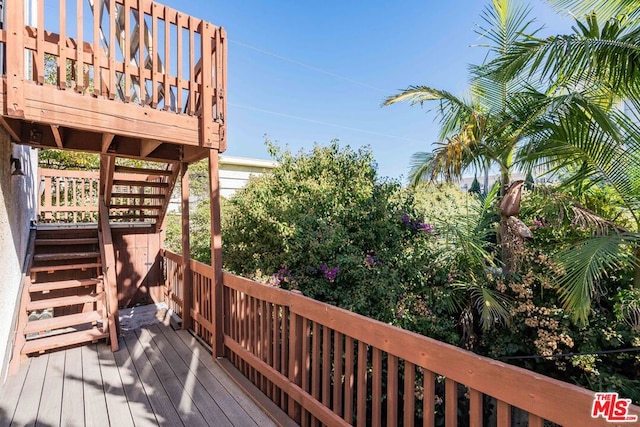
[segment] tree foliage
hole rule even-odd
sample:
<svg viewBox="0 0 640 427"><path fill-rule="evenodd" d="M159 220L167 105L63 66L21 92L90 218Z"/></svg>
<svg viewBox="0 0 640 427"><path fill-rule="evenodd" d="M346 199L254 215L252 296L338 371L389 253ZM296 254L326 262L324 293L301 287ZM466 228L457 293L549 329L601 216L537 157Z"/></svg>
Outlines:
<svg viewBox="0 0 640 427"><path fill-rule="evenodd" d="M327 147L315 146L311 152L294 154L269 145L279 165L269 174L251 179L247 186L228 201L223 218L223 258L225 267L237 273L290 289L298 289L308 296L355 311L368 316L389 321L394 318L398 296L421 283L428 266L423 251L417 251L414 244L430 238L430 227L415 216L407 193L403 192L398 183L378 179L374 160L369 149L352 150L333 143Z"/></svg>

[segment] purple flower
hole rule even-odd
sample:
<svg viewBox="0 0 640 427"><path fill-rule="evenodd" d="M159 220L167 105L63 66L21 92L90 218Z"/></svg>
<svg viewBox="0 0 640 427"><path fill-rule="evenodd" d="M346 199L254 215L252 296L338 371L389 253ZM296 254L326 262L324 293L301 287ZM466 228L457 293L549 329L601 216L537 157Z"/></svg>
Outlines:
<svg viewBox="0 0 640 427"><path fill-rule="evenodd" d="M404 213L401 218L402 221L405 226L407 226L411 224L411 219L408 214Z"/></svg>
<svg viewBox="0 0 640 427"><path fill-rule="evenodd" d="M319 269L323 274L324 278L325 278L331 282L334 282L339 272L339 267L328 267L327 264L322 264L319 268Z"/></svg>
<svg viewBox="0 0 640 427"><path fill-rule="evenodd" d="M290 276L287 266L283 267L276 273L271 276L269 282L272 286L278 286L280 285L282 281L289 280Z"/></svg>
<svg viewBox="0 0 640 427"><path fill-rule="evenodd" d="M416 229L427 233L431 233L434 229L434 228L431 224L427 223L419 223L416 228Z"/></svg>
<svg viewBox="0 0 640 427"><path fill-rule="evenodd" d="M534 222L534 226L535 225L539 228L544 227L544 225L540 220L536 219L532 222Z"/></svg>
<svg viewBox="0 0 640 427"><path fill-rule="evenodd" d="M274 275L270 276L270 278L268 284L276 287L280 285L281 281L275 273Z"/></svg>

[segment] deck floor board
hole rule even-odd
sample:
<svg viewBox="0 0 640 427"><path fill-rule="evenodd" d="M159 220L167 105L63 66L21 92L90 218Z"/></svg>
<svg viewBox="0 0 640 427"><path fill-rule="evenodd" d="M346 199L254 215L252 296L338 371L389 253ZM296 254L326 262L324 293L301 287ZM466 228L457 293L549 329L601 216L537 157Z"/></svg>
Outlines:
<svg viewBox="0 0 640 427"><path fill-rule="evenodd" d="M80 426L84 426L85 422L84 411L84 395L82 361L82 354L81 347L77 347L72 349L65 351L65 370L63 390L61 414L61 425L73 427ZM32 364L40 358L45 356L35 357Z"/></svg>
<svg viewBox="0 0 640 427"><path fill-rule="evenodd" d="M13 419L21 394L32 359L28 359L21 368L0 390L0 421L3 421L5 425L10 424Z"/></svg>
<svg viewBox="0 0 640 427"><path fill-rule="evenodd" d="M153 341L159 354L163 356L181 383L185 390L193 400L195 406L205 419L209 420L217 426L233 426L227 417L234 419L237 423L241 423L249 427L251 420L246 413L240 415L233 404L226 407L226 414L222 410L216 401L216 394L224 394L227 390L215 390L213 387L215 379L209 372L204 372L199 362L194 365L195 372L191 370L175 351L162 333L155 326L155 329L149 328L147 332ZM211 394L210 394L202 383L210 385ZM244 414L244 418L238 416Z"/></svg>
<svg viewBox="0 0 640 427"><path fill-rule="evenodd" d="M41 399L43 385L45 377L48 358L48 355L31 362L20 397L15 412L12 424L17 425L33 425L37 419L37 413ZM32 395L35 398L25 398Z"/></svg>
<svg viewBox="0 0 640 427"><path fill-rule="evenodd" d="M67 426L173 426L185 425L228 426L253 426L268 427L276 425L271 418L218 366L208 351L185 331L176 332L166 325L146 326L121 338L120 351L112 353L104 343L92 344L30 358L0 389L0 426L40 425L44 427Z"/></svg>
<svg viewBox="0 0 640 427"><path fill-rule="evenodd" d="M39 407L36 426L53 426L60 423L64 379L65 361L65 356L64 352L57 352L49 355L47 369L43 387L43 394L46 394L46 398L42 399Z"/></svg>

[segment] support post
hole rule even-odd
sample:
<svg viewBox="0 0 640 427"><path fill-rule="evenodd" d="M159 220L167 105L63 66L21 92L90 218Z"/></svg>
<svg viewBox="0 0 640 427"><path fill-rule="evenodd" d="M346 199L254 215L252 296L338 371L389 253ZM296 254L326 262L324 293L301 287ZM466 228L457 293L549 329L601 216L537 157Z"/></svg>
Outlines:
<svg viewBox="0 0 640 427"><path fill-rule="evenodd" d="M182 319L182 329L187 330L191 327L192 285L192 279L190 263L190 235L189 182L188 163L184 162L181 165L181 182L182 204L182 246L183 268L182 294L181 297L183 302Z"/></svg>
<svg viewBox="0 0 640 427"><path fill-rule="evenodd" d="M224 357L223 324L224 315L223 296L222 267L222 246L220 216L219 166L218 151L213 149L209 151L209 173L211 228L211 256L213 296L212 300L213 326L213 336L212 340L213 352L213 357Z"/></svg>

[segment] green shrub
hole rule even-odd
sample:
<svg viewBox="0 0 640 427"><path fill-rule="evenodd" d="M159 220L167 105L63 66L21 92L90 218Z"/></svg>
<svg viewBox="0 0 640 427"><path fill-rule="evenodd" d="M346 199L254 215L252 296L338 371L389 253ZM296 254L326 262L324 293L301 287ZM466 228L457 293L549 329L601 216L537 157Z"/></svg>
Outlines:
<svg viewBox="0 0 640 427"><path fill-rule="evenodd" d="M297 289L310 297L378 319L391 321L397 318L397 296L419 288L430 274L429 252L424 250L424 243L432 238L434 231L429 224L424 224L414 211L411 193L403 190L397 182L378 179L372 153L367 149L340 148L336 142L327 147L316 146L309 153L282 151L271 144L270 149L280 165L270 173L251 180L246 187L229 200L223 216L223 261L226 268L236 273L289 289Z"/></svg>

